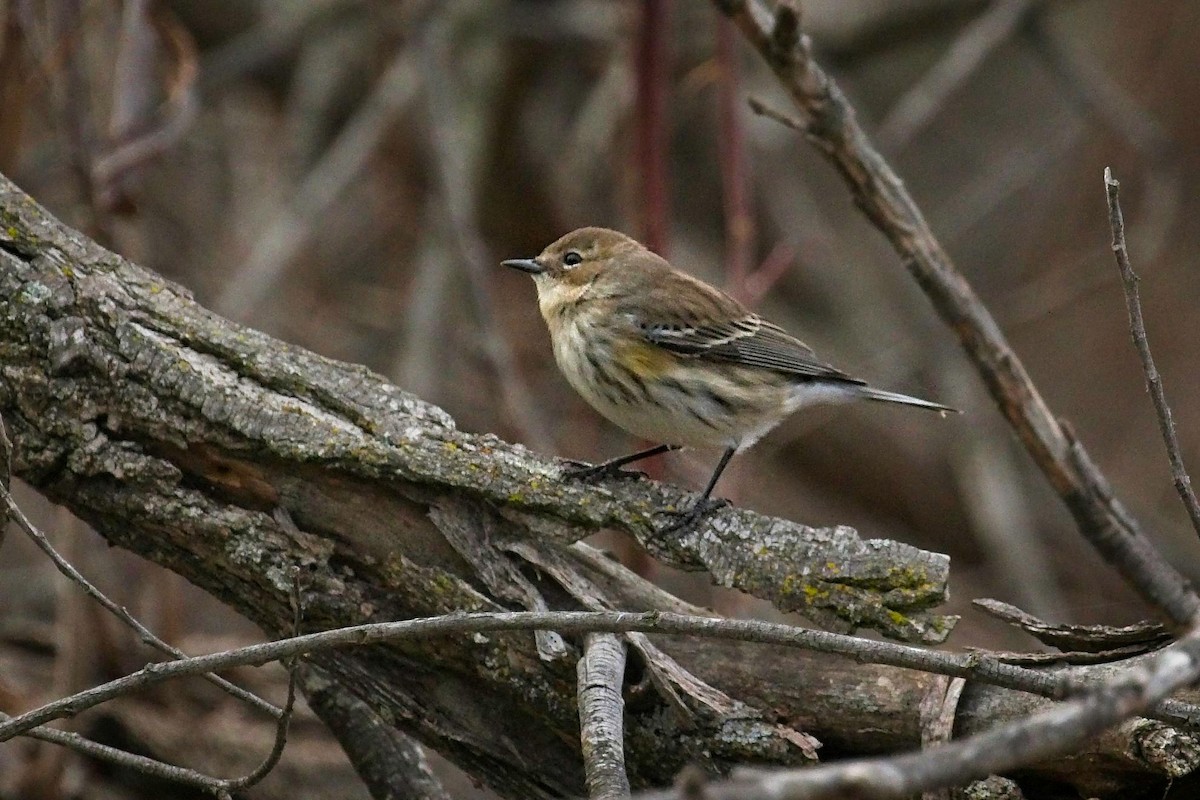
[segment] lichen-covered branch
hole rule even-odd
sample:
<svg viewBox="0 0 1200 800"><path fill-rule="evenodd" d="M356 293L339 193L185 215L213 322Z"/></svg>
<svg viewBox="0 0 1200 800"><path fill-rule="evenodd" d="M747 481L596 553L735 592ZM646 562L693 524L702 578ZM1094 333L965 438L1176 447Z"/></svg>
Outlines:
<svg viewBox="0 0 1200 800"><path fill-rule="evenodd" d="M558 464L491 436L461 434L445 413L393 387L361 367L333 362L227 322L194 303L186 292L67 231L8 182L0 183L0 246L5 251L0 294L9 310L0 323L6 352L0 406L20 440L18 473L54 496L111 482L165 495L187 487L189 497L221 498L231 511L285 506L305 529L309 516L327 514L333 500L358 501L358 515L447 492L463 493L500 507L541 535L567 543L606 526L629 531L673 566L714 571L718 581L832 622L880 629L901 639L943 639L950 621L927 611L944 598L947 560L900 543L862 540L848 527L818 529L738 511L725 513L701 537L655 537L655 512L688 501L669 485L623 481L595 487L560 481ZM439 566L458 561L444 540L432 548ZM369 513L367 534L389 528L388 519ZM89 519L105 511L103 497L79 511Z"/></svg>

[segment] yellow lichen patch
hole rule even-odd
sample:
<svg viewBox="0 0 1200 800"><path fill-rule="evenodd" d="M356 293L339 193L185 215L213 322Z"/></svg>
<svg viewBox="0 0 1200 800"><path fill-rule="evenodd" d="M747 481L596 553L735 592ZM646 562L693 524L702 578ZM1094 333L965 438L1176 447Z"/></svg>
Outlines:
<svg viewBox="0 0 1200 800"><path fill-rule="evenodd" d="M820 589L810 584L803 587L803 592L810 602L819 599L824 599L829 597L829 591Z"/></svg>

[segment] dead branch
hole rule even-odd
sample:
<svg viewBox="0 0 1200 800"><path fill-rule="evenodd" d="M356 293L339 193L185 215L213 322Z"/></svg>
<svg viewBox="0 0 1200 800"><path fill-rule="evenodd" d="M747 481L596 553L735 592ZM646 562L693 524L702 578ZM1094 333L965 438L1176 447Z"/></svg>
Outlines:
<svg viewBox="0 0 1200 800"><path fill-rule="evenodd" d="M1152 400L1167 453L1174 485L1188 514L1195 532L1200 536L1200 505L1183 461L1181 449L1171 411L1166 399L1161 376L1155 365L1148 341L1142 311L1138 286L1139 278L1132 268L1126 243L1123 217L1119 200L1119 182L1112 177L1111 170L1106 167L1104 175L1112 236L1112 248L1124 289L1131 334L1144 371L1147 389Z"/></svg>
<svg viewBox="0 0 1200 800"><path fill-rule="evenodd" d="M630 796L630 789L625 769L623 724L622 720L624 708L623 689L625 666L625 644L614 634L588 634L585 638L584 652L577 665L582 750L589 797L593 800L611 800Z"/></svg>

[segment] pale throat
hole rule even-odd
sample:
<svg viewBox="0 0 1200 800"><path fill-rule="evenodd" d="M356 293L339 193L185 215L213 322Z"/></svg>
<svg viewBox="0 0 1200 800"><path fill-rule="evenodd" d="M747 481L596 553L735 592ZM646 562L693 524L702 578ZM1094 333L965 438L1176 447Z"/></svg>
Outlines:
<svg viewBox="0 0 1200 800"><path fill-rule="evenodd" d="M555 320L563 311L580 302L590 288L590 283L574 285L559 281L555 281L546 276L539 276L534 279L538 295L539 308L544 319L549 323Z"/></svg>

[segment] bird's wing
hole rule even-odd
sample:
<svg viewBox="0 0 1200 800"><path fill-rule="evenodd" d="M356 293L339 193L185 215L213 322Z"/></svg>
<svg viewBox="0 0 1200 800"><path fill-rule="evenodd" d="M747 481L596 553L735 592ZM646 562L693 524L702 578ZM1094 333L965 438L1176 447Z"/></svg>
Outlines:
<svg viewBox="0 0 1200 800"><path fill-rule="evenodd" d="M628 314L645 340L678 355L727 362L773 370L803 378L823 378L857 384L864 383L820 360L809 347L776 325L749 311L732 297L694 279L677 273L671 278L681 278L677 285L658 286L652 302L639 304L638 311Z"/></svg>

